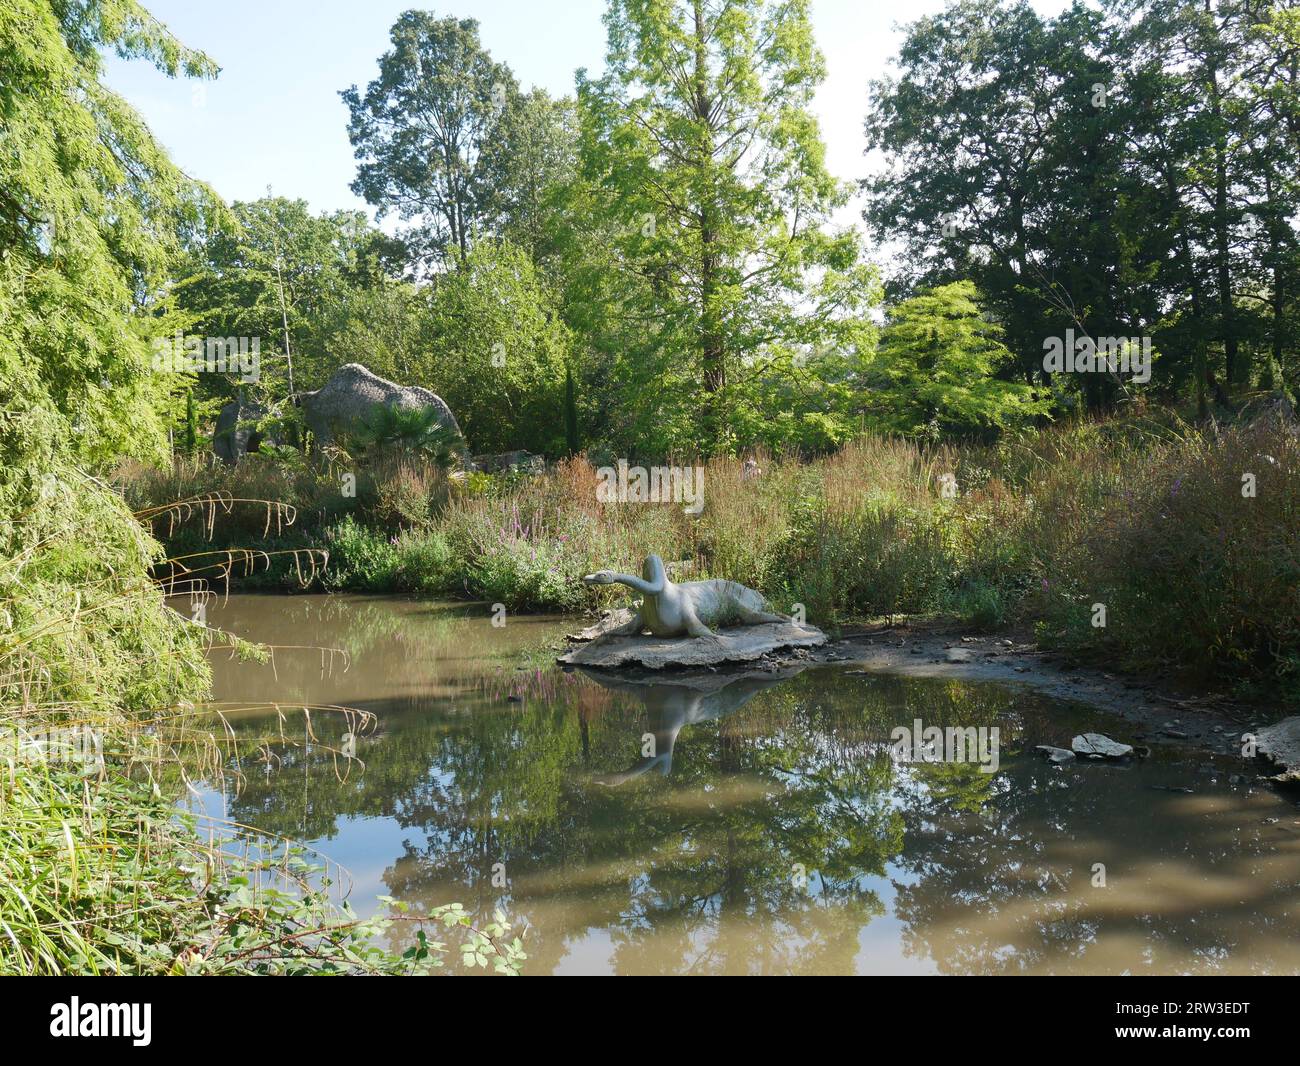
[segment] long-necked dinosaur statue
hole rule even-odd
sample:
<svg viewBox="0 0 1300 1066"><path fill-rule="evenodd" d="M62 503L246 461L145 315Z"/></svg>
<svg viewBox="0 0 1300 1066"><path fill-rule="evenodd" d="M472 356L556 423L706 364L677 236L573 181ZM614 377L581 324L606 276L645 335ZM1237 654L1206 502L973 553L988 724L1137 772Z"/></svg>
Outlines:
<svg viewBox="0 0 1300 1066"><path fill-rule="evenodd" d="M659 637L689 636L716 640L717 636L711 627L733 624L753 625L776 622L791 622L790 617L772 612L762 594L736 582L718 579L675 583L668 578L661 557L652 553L644 560L641 577L604 570L584 576L582 581L589 584L624 584L643 594L641 606L628 621L603 632L592 641L592 646L618 636L635 636L646 630Z"/></svg>

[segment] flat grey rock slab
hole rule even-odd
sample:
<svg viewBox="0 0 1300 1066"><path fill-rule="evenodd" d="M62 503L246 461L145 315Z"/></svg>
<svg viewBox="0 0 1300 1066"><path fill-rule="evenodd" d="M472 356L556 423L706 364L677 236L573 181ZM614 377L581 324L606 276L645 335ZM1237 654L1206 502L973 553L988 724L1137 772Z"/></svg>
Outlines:
<svg viewBox="0 0 1300 1066"><path fill-rule="evenodd" d="M686 691L703 695L712 695L738 686L765 688L795 676L807 669L809 663L793 662L776 669L749 668L740 664L734 669L675 670L667 673L661 670L649 670L635 666L626 667L614 673L598 667L582 666L577 667L578 672L605 687L630 692L653 690L657 692Z"/></svg>
<svg viewBox="0 0 1300 1066"><path fill-rule="evenodd" d="M1282 782L1300 782L1300 716L1293 716L1256 731L1256 751L1284 769L1271 780Z"/></svg>
<svg viewBox="0 0 1300 1066"><path fill-rule="evenodd" d="M1120 758L1133 754L1134 750L1132 746L1117 742L1101 734L1095 733L1084 733L1073 738L1071 744L1072 751L1078 756L1096 758Z"/></svg>
<svg viewBox="0 0 1300 1066"><path fill-rule="evenodd" d="M573 634L567 634L567 639L574 643L587 642L595 639L608 630L617 627L631 620L633 609L625 607L615 609L605 613L599 621Z"/></svg>
<svg viewBox="0 0 1300 1066"><path fill-rule="evenodd" d="M1058 764L1072 761L1076 758L1074 751L1049 745L1037 745L1036 750L1044 755L1050 762Z"/></svg>
<svg viewBox="0 0 1300 1066"><path fill-rule="evenodd" d="M656 670L668 667L695 667L754 661L770 653L786 649L819 647L827 642L827 635L814 627L781 622L729 627L718 630L716 639L681 637L663 638L646 635L614 638L597 645L583 643L557 658L562 664L609 668L634 665Z"/></svg>

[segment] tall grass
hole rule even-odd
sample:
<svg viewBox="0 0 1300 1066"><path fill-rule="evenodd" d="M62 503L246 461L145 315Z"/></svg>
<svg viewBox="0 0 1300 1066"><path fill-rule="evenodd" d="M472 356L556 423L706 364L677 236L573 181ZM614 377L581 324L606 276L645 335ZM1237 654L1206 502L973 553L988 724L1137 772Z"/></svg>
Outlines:
<svg viewBox="0 0 1300 1066"><path fill-rule="evenodd" d="M763 476L746 480L739 460L718 458L705 464L705 507L697 517L672 504L601 503L596 496L596 471L582 457L562 462L538 478L472 476L462 482L384 469L369 472L376 500L407 494L403 508L372 506L359 497L345 505L321 503L338 472L305 466L294 473L300 517L296 544L325 543L331 556L323 581L330 587L458 595L539 610L588 610L627 593L583 586L579 576L603 566L634 571L648 552L659 553L678 577L724 576L757 587L784 611L802 603L810 620L825 626L866 618L945 613L982 628L1033 622L1042 642L1133 667L1176 665L1295 690L1300 654L1300 573L1297 569L1297 435L1280 421L1198 429L1164 417L1072 423L982 447L926 447L892 437L865 437L816 462L759 458ZM284 476L259 464L231 475L182 464L164 476L173 496L201 491L270 492L275 485L246 481ZM138 477L124 480L127 496L143 504L158 490ZM168 543L195 543L207 534L190 527ZM1255 475L1255 496L1241 495L1244 474ZM1105 626L1096 625L1096 603L1105 606Z"/></svg>

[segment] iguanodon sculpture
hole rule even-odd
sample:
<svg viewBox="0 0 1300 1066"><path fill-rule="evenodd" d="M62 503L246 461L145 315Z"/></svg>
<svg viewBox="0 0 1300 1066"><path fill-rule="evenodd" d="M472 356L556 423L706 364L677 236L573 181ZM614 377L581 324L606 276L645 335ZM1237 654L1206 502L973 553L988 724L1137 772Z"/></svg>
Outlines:
<svg viewBox="0 0 1300 1066"><path fill-rule="evenodd" d="M643 599L640 607L627 622L607 630L593 640L592 645L620 636L635 636L646 630L659 637L687 636L718 639L711 627L737 623L747 625L792 621L789 617L772 612L761 594L739 583L719 579L673 583L667 576L663 562L658 555L650 554L644 560L641 577L602 570L583 577L583 582L590 584L624 584L643 594Z"/></svg>

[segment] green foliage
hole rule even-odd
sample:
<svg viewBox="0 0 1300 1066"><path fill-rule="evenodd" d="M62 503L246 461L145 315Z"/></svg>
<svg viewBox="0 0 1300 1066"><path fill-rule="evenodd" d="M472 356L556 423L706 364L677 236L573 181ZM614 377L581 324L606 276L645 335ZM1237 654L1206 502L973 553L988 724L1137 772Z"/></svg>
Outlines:
<svg viewBox="0 0 1300 1066"><path fill-rule="evenodd" d="M0 838L0 912L7 936L0 938L0 975L239 975L424 974L441 968L450 945L427 935L425 927L459 933L462 962L506 974L518 973L527 955L501 914L480 928L458 903L414 915L406 904L386 898L376 916L360 920L346 903L335 903L322 867L306 862L300 848L288 847L265 859L235 858L201 842L193 818L178 824L175 807L152 783L128 775L116 761L129 752L142 755L130 724L99 719L94 722L112 752L106 772L97 775L67 762L21 756L11 765L0 807L7 831ZM414 947L397 954L381 946L396 923L411 924L417 929Z"/></svg>
<svg viewBox="0 0 1300 1066"><path fill-rule="evenodd" d="M414 952L397 958L378 946L388 917L360 922L309 887L291 857L243 865L176 820L180 778L220 772L228 754L193 720L210 678L204 653L215 638L244 655L256 652L172 611L149 572L163 554L117 493L92 474L127 456L159 458L177 399L185 399L186 445L193 445L197 408L189 376L155 373L153 341L190 318L160 294L187 235L223 210L172 165L133 110L99 81L105 50L147 59L165 73L211 76L217 68L204 56L184 48L134 0L90 0L75 4L14 0L0 5L0 525L0 716L3 720L5 783L0 796L0 974L357 973L426 972L446 948L422 935ZM462 951L476 965L513 973L524 955L502 918L479 929L452 907L409 919L467 931ZM22 741L63 729L97 738L103 760L73 760ZM171 517L216 509L233 501L212 498L162 507ZM265 533L285 510L267 503ZM290 877L284 889L258 884L261 877ZM190 574L203 577L202 565L190 559Z"/></svg>
<svg viewBox="0 0 1300 1066"><path fill-rule="evenodd" d="M576 580L576 561L573 549L562 534L528 524L517 505L499 504L469 512L455 533L468 554L467 586L488 602L500 602L511 608L521 607L544 610L575 610L587 600L585 591Z"/></svg>
<svg viewBox="0 0 1300 1066"><path fill-rule="evenodd" d="M1028 385L996 376L1010 362L1011 354L997 339L999 329L981 316L974 284L966 281L933 288L892 308L878 351L867 372L870 411L886 430L931 438L972 435L1017 428L1047 412L1047 402Z"/></svg>
<svg viewBox="0 0 1300 1066"><path fill-rule="evenodd" d="M980 631L993 631L1006 624L1010 617L1006 593L999 586L985 583L977 579L964 582L944 600L944 609Z"/></svg>
<svg viewBox="0 0 1300 1066"><path fill-rule="evenodd" d="M1300 468L1300 446L1285 425L1267 422L1233 429L1216 438L1185 430L1174 437L1129 439L1095 432L1077 435L1058 458L1062 470L1081 468L1067 483L1048 477L1036 497L1044 511L1031 534L1043 567L1041 639L1081 658L1110 658L1135 667L1166 660L1297 695L1300 648L1300 563L1294 550L1294 524L1300 501L1295 471ZM1243 496L1243 474L1254 474L1256 496ZM1094 603L1106 606L1106 626L1094 626Z"/></svg>
<svg viewBox="0 0 1300 1066"><path fill-rule="evenodd" d="M331 564L324 579L328 586L334 588L363 588L374 591L394 591L398 565L398 555L394 537L359 525L351 515L345 515L338 523L330 528L326 542Z"/></svg>
<svg viewBox="0 0 1300 1066"><path fill-rule="evenodd" d="M369 226L362 212L340 211L313 216L305 201L270 197L232 205L229 214L190 238L183 262L176 267L172 298L187 320L187 332L202 337L256 337L262 357L260 385L273 403L288 396L290 363L286 356L286 333L296 389L319 387L342 362L336 349L336 336L348 333L361 307L375 322L376 340L366 340L362 362L379 372L393 369L407 354L398 339L402 329L389 324L392 317L402 321L406 310L405 287L389 278L383 269L384 236ZM239 381L234 375L203 374L200 386L223 399L232 395Z"/></svg>
<svg viewBox="0 0 1300 1066"><path fill-rule="evenodd" d="M764 439L758 430L789 410L794 412L784 428L795 438L802 420L834 418L836 385L874 337L865 311L877 294L874 271L861 262L858 234L831 232L829 217L848 195L827 171L811 100L825 70L812 38L805 0L775 4L752 0L737 4L651 5L614 0L609 7L606 73L599 80L578 74L581 178L571 187L570 306L599 360L591 375L620 389L602 417L611 444L648 453L728 451Z"/></svg>
<svg viewBox="0 0 1300 1066"><path fill-rule="evenodd" d="M33 683L71 705L142 708L194 696L203 690L207 677L201 633L164 605L162 594L148 578L148 568L160 555L159 547L139 526L116 493L52 453L50 434L57 421L38 409L0 420L0 607L6 622L0 638L0 704L23 704L25 688Z"/></svg>
<svg viewBox="0 0 1300 1066"><path fill-rule="evenodd" d="M350 111L349 136L360 164L352 190L385 213L395 209L403 220L417 220L404 237L425 265L452 263L469 252L472 235L504 217L524 226L559 148L547 140L552 118L548 99L539 92L523 98L508 67L493 61L481 44L475 19L440 18L428 12L406 11L391 28L392 48L379 59L379 74L362 93L355 85L341 94Z"/></svg>
<svg viewBox="0 0 1300 1066"><path fill-rule="evenodd" d="M1165 398L1196 395L1201 414L1253 380L1275 380L1274 366L1292 389L1298 382L1296 273L1300 244L1284 219L1294 217L1300 196L1295 176L1299 48L1291 7L1226 0L1211 5L1147 0L1071 6L1048 18L1023 1L953 0L943 11L910 24L898 58L899 75L874 82L866 125L868 149L883 152L888 167L863 186L870 199L865 215L877 237L904 245L890 289L901 294L963 278L973 279L1005 333L1018 375L1044 381L1043 342L1070 329L1092 337L1152 336L1159 344L1159 368L1149 387L1103 374L1055 375L1052 383L1063 403L1105 407L1150 389Z"/></svg>
<svg viewBox="0 0 1300 1066"><path fill-rule="evenodd" d="M547 285L526 253L509 241L482 239L473 246L457 269L439 276L430 297L423 334L428 355L422 377L439 382L438 393L448 402L474 452L501 452L522 448L536 453L561 454L565 447L563 414L564 384L570 338L555 309Z"/></svg>
<svg viewBox="0 0 1300 1066"><path fill-rule="evenodd" d="M83 460L103 465L121 452L157 458L165 439L160 414L170 384L153 373L150 321L127 313L154 298L178 247L178 236L212 206L205 192L173 166L131 107L99 81L103 49L146 59L170 75L213 76L217 67L203 55L184 48L134 0L65 5L35 0L14 0L0 7L0 275L0 408L14 412L22 400L58 411L65 420L55 431Z"/></svg>
<svg viewBox="0 0 1300 1066"><path fill-rule="evenodd" d="M443 469L449 469L454 460L460 436L442 424L437 408L406 408L382 404L376 407L356 435L361 446L380 455L395 455L399 457L418 457Z"/></svg>

